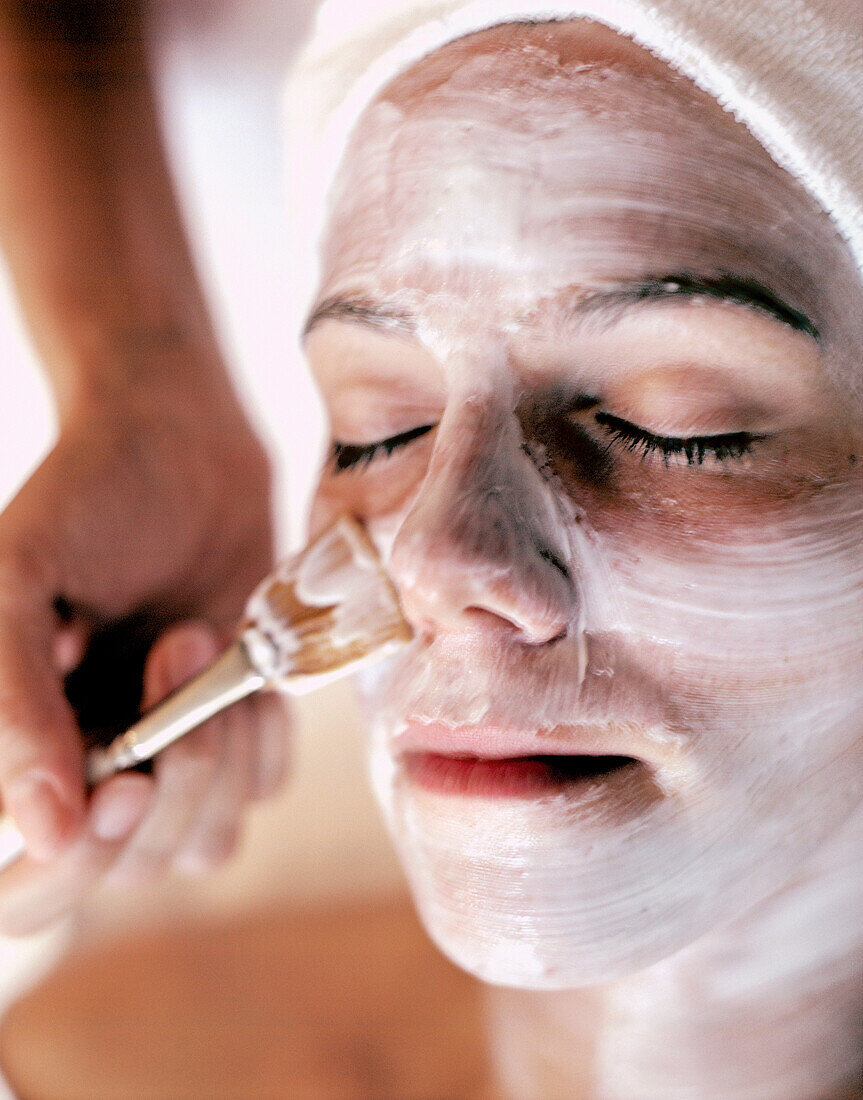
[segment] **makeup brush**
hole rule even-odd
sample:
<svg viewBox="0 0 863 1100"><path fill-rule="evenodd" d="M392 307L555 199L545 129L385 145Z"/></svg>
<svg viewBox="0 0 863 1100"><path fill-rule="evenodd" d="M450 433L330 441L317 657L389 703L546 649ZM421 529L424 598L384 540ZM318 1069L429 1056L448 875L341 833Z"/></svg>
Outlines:
<svg viewBox="0 0 863 1100"><path fill-rule="evenodd" d="M355 520L344 516L297 555L287 560L262 582L249 599L239 635L212 663L165 699L106 747L90 749L86 758L86 780L90 787L119 771L145 761L228 706L257 691L274 689L300 695L348 674L399 649L411 639L411 631L402 614L397 595L367 534ZM0 871L25 852L24 840L9 817L0 817Z"/></svg>

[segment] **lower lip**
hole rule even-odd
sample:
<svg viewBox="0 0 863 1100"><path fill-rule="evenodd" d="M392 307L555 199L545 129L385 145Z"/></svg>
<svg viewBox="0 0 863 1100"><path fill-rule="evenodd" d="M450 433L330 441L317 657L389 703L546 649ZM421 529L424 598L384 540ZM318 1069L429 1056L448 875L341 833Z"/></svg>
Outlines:
<svg viewBox="0 0 863 1100"><path fill-rule="evenodd" d="M546 756L506 759L495 759L449 756L424 752L406 752L401 758L403 772L409 782L425 790L440 794L477 796L487 798L534 798L544 795L562 793L587 793L634 776L645 769L633 758L605 756L553 757Z"/></svg>

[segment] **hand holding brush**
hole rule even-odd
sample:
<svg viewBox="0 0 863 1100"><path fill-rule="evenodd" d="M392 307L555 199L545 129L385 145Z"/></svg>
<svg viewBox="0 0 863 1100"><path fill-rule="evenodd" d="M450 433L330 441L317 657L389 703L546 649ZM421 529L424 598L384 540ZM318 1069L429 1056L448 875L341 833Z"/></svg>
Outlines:
<svg viewBox="0 0 863 1100"><path fill-rule="evenodd" d="M410 639L411 631L402 615L396 594L367 535L355 521L345 517L269 576L253 594L248 603L245 620L235 641L198 675L178 689L105 748L92 749L86 758L87 782L92 786L113 774L148 759L231 704L263 688L302 693L354 671L357 667L394 651ZM25 852L23 840L10 818L0 819L0 869L7 866Z"/></svg>

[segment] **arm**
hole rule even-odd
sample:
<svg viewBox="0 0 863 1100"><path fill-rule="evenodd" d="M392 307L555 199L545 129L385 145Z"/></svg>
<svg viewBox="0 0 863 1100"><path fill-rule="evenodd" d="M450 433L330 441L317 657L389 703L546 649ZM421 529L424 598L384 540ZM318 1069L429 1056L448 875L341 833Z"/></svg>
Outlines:
<svg viewBox="0 0 863 1100"><path fill-rule="evenodd" d="M221 364L184 235L162 149L144 53L139 5L118 0L83 0L49 3L44 0L0 0L0 236L26 318L56 395L60 417L73 416L83 403L124 398L128 392L163 384L201 388L230 404L231 390ZM194 349L178 372L176 353Z"/></svg>
<svg viewBox="0 0 863 1100"><path fill-rule="evenodd" d="M145 687L151 701L192 671L241 612L246 594L270 565L269 464L239 405L217 347L190 257L163 156L143 51L139 9L116 0L66 2L0 0L0 235L20 301L56 399L59 432L56 447L0 518L0 797L20 826L33 859L0 884L0 927L34 928L75 902L116 858L147 876L166 868L182 849L188 865L226 856L243 802L273 788L281 771L283 726L266 703L187 737L160 756L153 777L126 774L108 781L87 805L82 776L82 738L112 726L103 704L113 683L120 684L113 722L121 728L135 712L145 651L164 629L191 617L206 625L169 629L150 654ZM63 690L75 665L76 708ZM114 820L108 839L96 820Z"/></svg>

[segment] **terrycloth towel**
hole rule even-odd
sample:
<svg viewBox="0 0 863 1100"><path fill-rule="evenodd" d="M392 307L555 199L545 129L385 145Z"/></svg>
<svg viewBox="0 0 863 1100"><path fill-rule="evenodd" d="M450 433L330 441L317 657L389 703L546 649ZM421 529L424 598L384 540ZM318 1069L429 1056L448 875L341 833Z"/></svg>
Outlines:
<svg viewBox="0 0 863 1100"><path fill-rule="evenodd" d="M326 197L350 132L362 111L392 77L450 40L501 22L587 16L625 33L690 78L734 113L781 165L798 177L834 220L863 270L863 0L582 0L557 9L538 0L324 0L310 41L296 64L286 94L289 213L296 235L290 243L298 268L297 293L305 309L316 280L313 256L326 214Z"/></svg>

